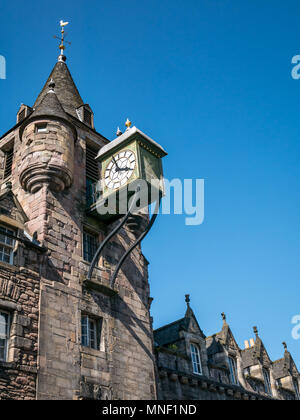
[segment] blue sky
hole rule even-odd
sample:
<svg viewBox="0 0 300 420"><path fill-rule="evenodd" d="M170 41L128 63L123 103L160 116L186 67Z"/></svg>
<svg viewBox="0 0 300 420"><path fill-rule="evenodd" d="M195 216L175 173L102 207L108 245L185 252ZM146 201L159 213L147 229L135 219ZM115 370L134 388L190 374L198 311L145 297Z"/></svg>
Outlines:
<svg viewBox="0 0 300 420"><path fill-rule="evenodd" d="M252 336L252 326L257 325L271 357L277 360L283 353L281 342L285 339L300 369L300 342L291 338L291 317L300 313L299 299L300 191L300 81L291 79L292 57L300 52L299 1L257 0L140 0L80 1L25 2L16 0L1 3L0 52L7 59L7 81L0 80L0 130L2 134L12 126L20 103L32 104L56 61L58 50L53 35L59 34L58 21L62 19L70 20L69 39L73 43L67 51L68 64L82 96L94 109L96 129L112 140L117 126L123 126L127 116L142 130L164 146L170 155L163 161L166 178L204 178L206 187L205 223L196 227L185 226L184 216L161 216L143 245L144 253L150 261L151 294L155 299L152 309L156 328L183 316L185 309L184 295L190 292L193 307L202 328L208 336L221 328L220 312L224 311L240 345Z"/></svg>

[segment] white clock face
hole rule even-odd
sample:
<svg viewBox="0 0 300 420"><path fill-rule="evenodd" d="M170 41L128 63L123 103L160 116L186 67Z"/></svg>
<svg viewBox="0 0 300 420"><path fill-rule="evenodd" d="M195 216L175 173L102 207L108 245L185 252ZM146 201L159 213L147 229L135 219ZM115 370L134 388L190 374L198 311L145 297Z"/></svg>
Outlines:
<svg viewBox="0 0 300 420"><path fill-rule="evenodd" d="M110 189L117 189L121 187L127 183L132 175L134 170L136 166L136 157L133 151L129 150L124 151L120 152L112 158L105 171L104 178L105 176L105 185Z"/></svg>

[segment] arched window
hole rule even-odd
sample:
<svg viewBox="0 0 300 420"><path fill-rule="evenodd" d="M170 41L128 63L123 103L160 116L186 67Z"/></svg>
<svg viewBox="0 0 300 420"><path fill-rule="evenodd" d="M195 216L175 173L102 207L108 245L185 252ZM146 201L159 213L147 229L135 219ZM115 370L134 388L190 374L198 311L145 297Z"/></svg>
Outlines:
<svg viewBox="0 0 300 420"><path fill-rule="evenodd" d="M196 374L201 375L202 373L202 368L200 352L199 347L194 344L191 344L191 353L193 369L193 373Z"/></svg>

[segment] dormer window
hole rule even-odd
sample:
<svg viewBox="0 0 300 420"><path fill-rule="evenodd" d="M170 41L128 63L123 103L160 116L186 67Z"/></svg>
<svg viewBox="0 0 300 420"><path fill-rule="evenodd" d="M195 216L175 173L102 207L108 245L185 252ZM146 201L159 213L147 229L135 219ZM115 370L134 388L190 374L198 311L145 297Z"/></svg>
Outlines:
<svg viewBox="0 0 300 420"><path fill-rule="evenodd" d="M25 119L31 112L32 114L32 108L26 105L22 105L18 113L17 118L17 123L19 123Z"/></svg>
<svg viewBox="0 0 300 420"><path fill-rule="evenodd" d="M199 347L194 344L191 344L191 353L193 369L193 373L198 375L202 375L202 366L200 352Z"/></svg>
<svg viewBox="0 0 300 420"><path fill-rule="evenodd" d="M93 128L94 127L93 114L93 113L89 105L87 104L85 105L80 106L82 107L77 108L77 114L80 121Z"/></svg>
<svg viewBox="0 0 300 420"><path fill-rule="evenodd" d="M268 370L264 368L263 370L264 382L265 389L265 393L269 395L272 395L271 385L270 374L269 370Z"/></svg>
<svg viewBox="0 0 300 420"><path fill-rule="evenodd" d="M25 117L26 113L26 109L24 108L19 114L18 118L18 122L22 121Z"/></svg>
<svg viewBox="0 0 300 420"><path fill-rule="evenodd" d="M89 125L91 126L92 124L92 113L86 108L84 108L84 122Z"/></svg>

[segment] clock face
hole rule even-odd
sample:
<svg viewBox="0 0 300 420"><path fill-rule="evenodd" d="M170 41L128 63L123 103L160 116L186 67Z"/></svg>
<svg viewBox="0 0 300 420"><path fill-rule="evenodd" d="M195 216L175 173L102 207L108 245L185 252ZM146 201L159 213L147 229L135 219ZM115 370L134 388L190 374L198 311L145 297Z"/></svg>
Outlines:
<svg viewBox="0 0 300 420"><path fill-rule="evenodd" d="M136 157L133 151L129 150L125 150L120 152L112 158L105 171L104 177L105 179L105 185L110 189L117 189L121 187L127 183L131 177L136 166Z"/></svg>

